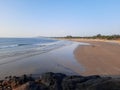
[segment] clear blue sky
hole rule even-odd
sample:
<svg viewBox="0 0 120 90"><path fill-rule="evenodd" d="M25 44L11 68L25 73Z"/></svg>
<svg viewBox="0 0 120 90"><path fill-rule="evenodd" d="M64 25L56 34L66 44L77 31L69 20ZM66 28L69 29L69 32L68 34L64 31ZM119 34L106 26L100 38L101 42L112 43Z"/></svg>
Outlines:
<svg viewBox="0 0 120 90"><path fill-rule="evenodd" d="M44 36L64 36L68 35L79 36L89 36L98 34L98 33L106 35L111 34L120 34L120 0L0 0L0 37L25 37Z"/></svg>

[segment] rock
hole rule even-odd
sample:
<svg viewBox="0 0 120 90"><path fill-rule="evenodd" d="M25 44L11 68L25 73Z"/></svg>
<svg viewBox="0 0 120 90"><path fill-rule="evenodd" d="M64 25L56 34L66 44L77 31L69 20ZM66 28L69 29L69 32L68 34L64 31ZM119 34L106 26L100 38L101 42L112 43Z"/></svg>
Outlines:
<svg viewBox="0 0 120 90"><path fill-rule="evenodd" d="M102 82L103 81L101 77L97 75L92 75L94 76L89 76L85 77L81 76L69 76L65 78L64 79L62 83L63 89L64 90L85 90L83 89L87 90L87 88L93 84L97 83L98 82Z"/></svg>
<svg viewBox="0 0 120 90"><path fill-rule="evenodd" d="M21 86L13 90L48 90L48 89L45 85L36 83L37 82L32 81L30 82L26 82L28 83L24 84Z"/></svg>
<svg viewBox="0 0 120 90"><path fill-rule="evenodd" d="M56 73L48 72L49 73L45 73L40 76L42 78L34 78L30 76L24 75L19 77L13 76L13 77L11 76L7 77L3 80L0 80L0 90L120 90L120 77L113 78L111 77L101 77L97 75L88 76L84 77L86 76L67 76L64 74L60 73Z"/></svg>
<svg viewBox="0 0 120 90"><path fill-rule="evenodd" d="M44 83L48 88L49 86L49 90L62 90L62 88L61 83L64 77L66 77L66 75L65 74L57 73L48 72L48 73L43 74L41 78L41 82Z"/></svg>
<svg viewBox="0 0 120 90"><path fill-rule="evenodd" d="M111 80L106 80L102 82L94 84L89 87L90 90L120 90L120 79L109 79Z"/></svg>
<svg viewBox="0 0 120 90"><path fill-rule="evenodd" d="M18 81L18 85L19 83L20 85L25 83L29 81L33 81L35 80L31 77L26 75L22 75L19 79L18 77L17 83Z"/></svg>
<svg viewBox="0 0 120 90"><path fill-rule="evenodd" d="M97 79L93 78L89 79L86 81L81 83L77 83L76 88L76 90L81 90L79 89L85 90L89 90L89 87L93 86L91 85L96 85L97 83L101 83L107 80L112 79L110 78L106 78L108 77L104 78L95 78ZM91 88L90 90L92 90Z"/></svg>
<svg viewBox="0 0 120 90"><path fill-rule="evenodd" d="M81 83L85 81L85 78L82 76L69 76L65 78L64 77L62 84L63 90L75 90L76 86L77 83Z"/></svg>

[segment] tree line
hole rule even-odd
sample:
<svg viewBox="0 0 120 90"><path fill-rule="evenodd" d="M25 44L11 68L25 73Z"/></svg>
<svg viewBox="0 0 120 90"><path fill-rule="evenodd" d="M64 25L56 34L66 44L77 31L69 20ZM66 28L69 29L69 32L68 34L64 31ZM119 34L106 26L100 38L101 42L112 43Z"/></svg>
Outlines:
<svg viewBox="0 0 120 90"><path fill-rule="evenodd" d="M67 39L72 38L77 38L90 39L101 39L114 40L120 39L120 35L104 35L98 34L94 36L85 37L81 37L77 36L77 37L69 35L63 38L69 38Z"/></svg>

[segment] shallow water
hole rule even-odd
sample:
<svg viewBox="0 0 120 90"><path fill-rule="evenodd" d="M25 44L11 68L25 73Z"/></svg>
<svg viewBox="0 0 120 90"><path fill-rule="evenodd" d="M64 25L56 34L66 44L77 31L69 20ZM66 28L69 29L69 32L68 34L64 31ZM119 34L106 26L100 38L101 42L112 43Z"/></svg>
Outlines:
<svg viewBox="0 0 120 90"><path fill-rule="evenodd" d="M68 41L55 41L51 43L46 43L46 46L42 47L35 47L31 49L32 48L26 49L29 51L27 51L23 49L15 51L13 55L12 51L8 56L1 57L0 55L0 78L2 78L6 76L13 75L31 74L40 74L46 72L56 72L68 74L80 74L77 72L81 72L81 73L85 70L83 66L81 65L75 60L73 52L76 47L81 44L82 45L84 45L84 43L76 43ZM38 43L41 45L43 44Z"/></svg>

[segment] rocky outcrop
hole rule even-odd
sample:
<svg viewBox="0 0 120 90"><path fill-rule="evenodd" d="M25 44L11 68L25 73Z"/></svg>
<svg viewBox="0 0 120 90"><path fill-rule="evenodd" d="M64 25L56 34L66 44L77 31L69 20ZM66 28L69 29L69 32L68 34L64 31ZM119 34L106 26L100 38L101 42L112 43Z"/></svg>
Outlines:
<svg viewBox="0 0 120 90"><path fill-rule="evenodd" d="M64 74L60 73L56 73L48 72L49 73L45 73L39 76L39 78L33 78L33 76L29 76L25 75L19 77L13 76L15 77L10 76L5 78L5 79L0 81L0 90L120 90L120 79L119 77L115 78L109 77L102 77L97 75L89 76L68 76Z"/></svg>

